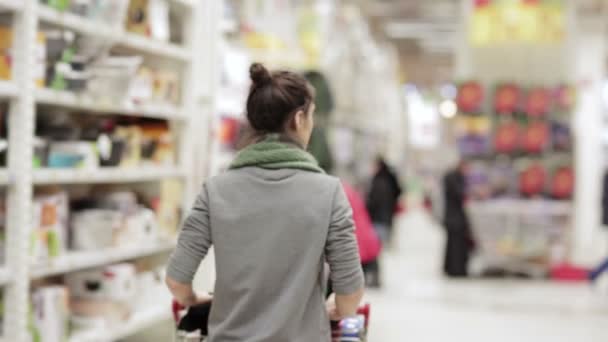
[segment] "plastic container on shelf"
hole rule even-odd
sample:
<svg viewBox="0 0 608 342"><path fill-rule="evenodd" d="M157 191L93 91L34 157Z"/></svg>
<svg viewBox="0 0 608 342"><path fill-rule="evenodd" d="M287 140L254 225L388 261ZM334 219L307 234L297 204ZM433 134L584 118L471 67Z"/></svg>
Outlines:
<svg viewBox="0 0 608 342"><path fill-rule="evenodd" d="M97 63L90 66L89 70L91 77L88 86L88 92L98 99L98 103L106 103L110 105L124 104L130 87L131 82L143 60L142 57L107 57Z"/></svg>

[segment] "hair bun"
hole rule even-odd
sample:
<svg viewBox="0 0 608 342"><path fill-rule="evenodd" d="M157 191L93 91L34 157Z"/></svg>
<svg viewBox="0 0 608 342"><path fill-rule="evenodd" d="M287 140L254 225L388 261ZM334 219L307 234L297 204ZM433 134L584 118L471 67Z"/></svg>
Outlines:
<svg viewBox="0 0 608 342"><path fill-rule="evenodd" d="M272 81L272 77L270 73L262 64L258 63L253 63L250 68L250 77L255 86L262 86L267 84Z"/></svg>

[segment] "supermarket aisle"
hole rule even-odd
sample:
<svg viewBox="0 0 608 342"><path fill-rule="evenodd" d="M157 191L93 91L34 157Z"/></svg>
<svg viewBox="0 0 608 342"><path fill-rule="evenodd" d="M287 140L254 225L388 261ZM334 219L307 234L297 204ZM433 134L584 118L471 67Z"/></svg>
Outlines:
<svg viewBox="0 0 608 342"><path fill-rule="evenodd" d="M450 341L537 342L569 342L574 341L597 342L608 340L608 299L593 294L586 286L499 280L447 281L438 275L443 237L439 228L434 226L424 213L412 213L400 220L397 238L398 248L385 256L385 287L382 291L369 293L367 298L373 303L372 322L370 334L370 342L394 342L409 341L440 342Z"/></svg>

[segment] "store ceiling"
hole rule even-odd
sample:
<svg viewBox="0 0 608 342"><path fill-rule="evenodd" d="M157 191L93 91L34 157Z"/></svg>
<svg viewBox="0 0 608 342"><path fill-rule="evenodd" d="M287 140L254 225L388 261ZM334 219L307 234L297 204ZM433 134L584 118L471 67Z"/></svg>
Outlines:
<svg viewBox="0 0 608 342"><path fill-rule="evenodd" d="M440 82L450 77L453 60L453 55L457 45L457 38L456 34L459 21L461 17L463 0L356 0L369 20L376 36L382 39L388 40L396 46L401 56L401 63L408 80L417 83L435 83ZM576 6L579 17L585 19L591 18L595 21L608 20L608 0L565 0Z"/></svg>

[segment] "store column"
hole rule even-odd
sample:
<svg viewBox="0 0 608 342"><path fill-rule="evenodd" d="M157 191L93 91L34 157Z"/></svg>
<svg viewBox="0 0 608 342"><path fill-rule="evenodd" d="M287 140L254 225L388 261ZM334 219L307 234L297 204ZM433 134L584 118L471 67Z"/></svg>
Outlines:
<svg viewBox="0 0 608 342"><path fill-rule="evenodd" d="M601 229L601 209L602 173L605 164L601 139L603 123L602 84L606 71L607 42L606 35L606 23L598 19L595 23L581 22L578 26L576 38L572 44L575 52L573 72L576 80L580 83L577 108L574 120L576 139L576 190L573 241L573 258L575 262L587 265L595 263L597 259L605 256L606 250L601 246L604 239Z"/></svg>

